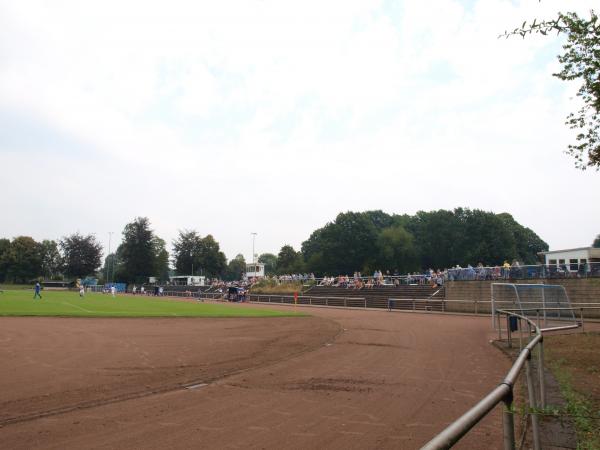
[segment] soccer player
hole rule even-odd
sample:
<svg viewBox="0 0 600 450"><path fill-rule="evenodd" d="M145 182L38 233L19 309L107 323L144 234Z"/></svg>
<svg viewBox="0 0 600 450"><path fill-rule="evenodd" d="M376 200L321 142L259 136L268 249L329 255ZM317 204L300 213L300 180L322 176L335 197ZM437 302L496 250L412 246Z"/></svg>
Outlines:
<svg viewBox="0 0 600 450"><path fill-rule="evenodd" d="M115 285L111 286L110 290L113 298L115 298L116 287L114 286Z"/></svg>
<svg viewBox="0 0 600 450"><path fill-rule="evenodd" d="M83 298L85 294L85 289L83 285L81 285L79 291L80 298Z"/></svg>
<svg viewBox="0 0 600 450"><path fill-rule="evenodd" d="M35 301L36 297L39 297L39 299L42 299L41 293L41 286L39 282L36 282L34 290L34 296L33 298Z"/></svg>

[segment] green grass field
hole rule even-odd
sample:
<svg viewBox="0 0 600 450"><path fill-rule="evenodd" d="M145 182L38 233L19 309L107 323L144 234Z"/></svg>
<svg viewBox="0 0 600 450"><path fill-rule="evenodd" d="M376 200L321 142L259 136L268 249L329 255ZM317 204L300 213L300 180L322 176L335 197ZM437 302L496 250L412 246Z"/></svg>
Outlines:
<svg viewBox="0 0 600 450"><path fill-rule="evenodd" d="M125 295L110 296L98 293L86 293L85 298L80 298L78 292L60 291L42 291L43 300L33 300L33 290L27 291L5 290L0 296L0 316L59 316L82 317L276 317L296 315L302 315L288 312L254 308L246 304L241 305L178 301L178 300L150 297L136 297Z"/></svg>

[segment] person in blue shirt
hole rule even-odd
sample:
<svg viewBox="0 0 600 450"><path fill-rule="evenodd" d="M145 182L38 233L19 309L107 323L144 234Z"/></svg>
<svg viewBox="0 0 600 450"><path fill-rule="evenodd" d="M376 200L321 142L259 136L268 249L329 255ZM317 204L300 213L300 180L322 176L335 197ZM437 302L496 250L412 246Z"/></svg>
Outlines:
<svg viewBox="0 0 600 450"><path fill-rule="evenodd" d="M41 300L42 298L40 291L41 293L41 286L39 282L36 282L34 290L34 295L33 299L36 299L36 297L39 297Z"/></svg>

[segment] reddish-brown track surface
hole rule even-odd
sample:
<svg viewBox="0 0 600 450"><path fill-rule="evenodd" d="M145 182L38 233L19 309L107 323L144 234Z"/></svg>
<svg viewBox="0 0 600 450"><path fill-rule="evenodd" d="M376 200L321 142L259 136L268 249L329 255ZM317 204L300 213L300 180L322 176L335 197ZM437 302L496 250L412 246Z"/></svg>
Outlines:
<svg viewBox="0 0 600 450"><path fill-rule="evenodd" d="M0 449L119 449L260 448L279 449L418 448L498 384L510 367L510 361L490 344L490 318L316 308L301 308L312 317L220 319L86 319L64 318L0 318ZM457 448L501 448L501 417L498 408L461 441Z"/></svg>

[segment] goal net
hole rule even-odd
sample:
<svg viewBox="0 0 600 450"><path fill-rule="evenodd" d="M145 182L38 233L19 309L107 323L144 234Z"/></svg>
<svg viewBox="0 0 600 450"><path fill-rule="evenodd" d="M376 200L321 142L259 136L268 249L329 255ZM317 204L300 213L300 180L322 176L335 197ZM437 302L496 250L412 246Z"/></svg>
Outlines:
<svg viewBox="0 0 600 450"><path fill-rule="evenodd" d="M543 329L577 325L575 314L565 288L559 285L532 284L492 283L491 291L492 321L496 329L496 310L506 310L515 312L530 319Z"/></svg>

